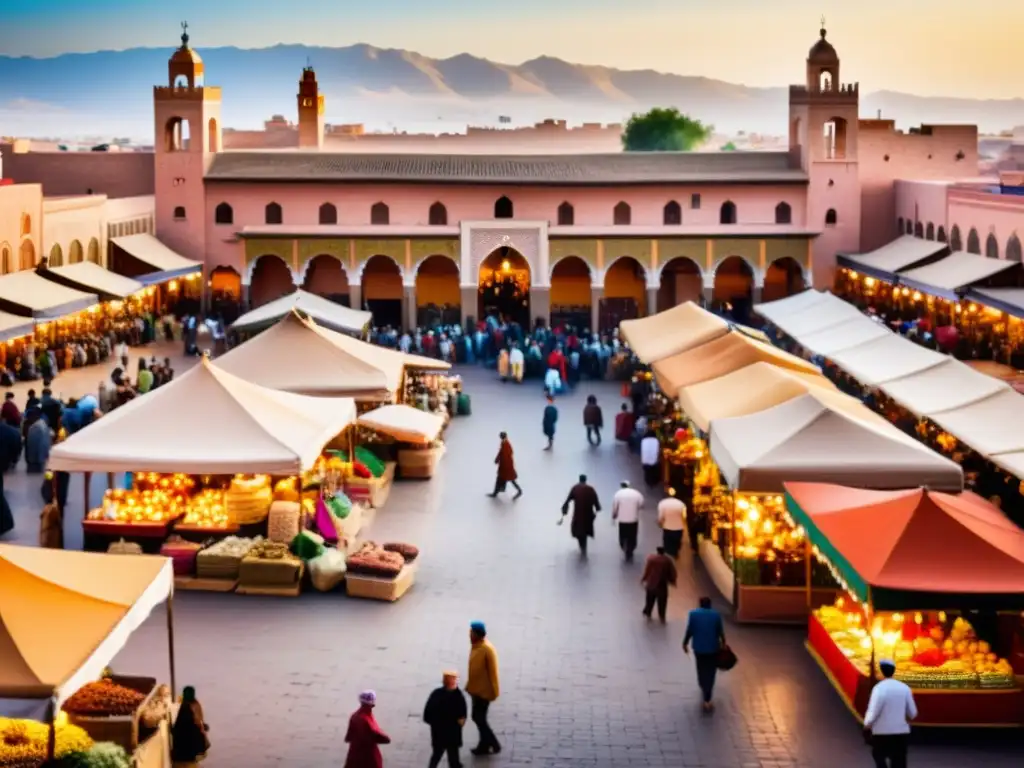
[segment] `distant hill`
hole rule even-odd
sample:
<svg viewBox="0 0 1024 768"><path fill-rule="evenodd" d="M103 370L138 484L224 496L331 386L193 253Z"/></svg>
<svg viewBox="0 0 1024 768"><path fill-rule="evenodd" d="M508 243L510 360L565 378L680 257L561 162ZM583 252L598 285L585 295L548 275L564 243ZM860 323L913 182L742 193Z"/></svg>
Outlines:
<svg viewBox="0 0 1024 768"><path fill-rule="evenodd" d="M786 133L787 88L753 88L708 78L573 64L548 55L512 66L465 54L438 60L409 51L360 44L339 48L282 45L260 49L219 48L201 49L209 83L224 88L224 125L254 129L273 113L294 117L297 80L308 59L313 64L327 101L327 122L362 122L372 129L423 131L458 130L468 124L496 124L499 115L508 115L519 125L552 116L577 121L619 122L635 111L658 105L675 106L716 126L722 132ZM65 55L47 59L0 57L0 131L6 134L45 136L120 135L151 139L151 86L165 83L169 49L136 49ZM1024 100L982 100L917 96L880 90L863 97L862 115L874 117L878 110L904 128L921 123L977 123L984 131L999 131L1024 123Z"/></svg>

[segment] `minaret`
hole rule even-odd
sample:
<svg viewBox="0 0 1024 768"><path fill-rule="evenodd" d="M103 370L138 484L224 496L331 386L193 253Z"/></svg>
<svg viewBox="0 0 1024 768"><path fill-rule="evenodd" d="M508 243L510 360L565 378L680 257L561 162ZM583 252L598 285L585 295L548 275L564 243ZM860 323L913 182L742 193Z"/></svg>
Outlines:
<svg viewBox="0 0 1024 768"><path fill-rule="evenodd" d="M312 66L308 64L303 70L299 86L297 99L298 105L298 144L300 149L322 149L324 136L324 96L319 93L318 85L315 72Z"/></svg>

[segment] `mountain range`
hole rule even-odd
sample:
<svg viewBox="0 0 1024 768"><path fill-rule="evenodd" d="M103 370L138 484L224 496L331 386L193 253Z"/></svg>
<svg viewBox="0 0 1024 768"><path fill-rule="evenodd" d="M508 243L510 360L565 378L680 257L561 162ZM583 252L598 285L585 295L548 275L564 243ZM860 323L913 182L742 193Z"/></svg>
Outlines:
<svg viewBox="0 0 1024 768"><path fill-rule="evenodd" d="M518 125L553 117L574 121L621 122L631 113L655 106L673 106L728 133L743 131L781 135L787 131L787 87L756 88L704 77L576 64L546 55L514 66L466 54L438 60L411 51L360 44L338 48L285 45L256 49L228 47L200 49L209 84L223 87L223 124L237 128L257 128L274 113L295 119L297 81L305 64L312 64L326 99L328 123L365 123L370 130L442 131L463 130L466 124L495 125L502 114ZM77 136L114 135L149 141L152 137L152 86L167 83L166 64L173 49L138 48L65 55L45 59L0 57L0 132L24 136ZM919 96L869 88L864 84L861 116L892 118L902 129L922 123L975 123L989 133L1024 124L1024 99L994 100Z"/></svg>

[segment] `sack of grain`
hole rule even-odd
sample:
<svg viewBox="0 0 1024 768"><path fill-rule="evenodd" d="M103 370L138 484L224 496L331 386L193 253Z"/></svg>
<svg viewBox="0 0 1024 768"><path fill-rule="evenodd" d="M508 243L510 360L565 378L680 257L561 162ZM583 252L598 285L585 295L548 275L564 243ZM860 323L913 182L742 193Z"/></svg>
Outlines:
<svg viewBox="0 0 1024 768"><path fill-rule="evenodd" d="M298 501L274 501L270 507L268 525L268 540L288 544L297 536L300 530L301 506Z"/></svg>

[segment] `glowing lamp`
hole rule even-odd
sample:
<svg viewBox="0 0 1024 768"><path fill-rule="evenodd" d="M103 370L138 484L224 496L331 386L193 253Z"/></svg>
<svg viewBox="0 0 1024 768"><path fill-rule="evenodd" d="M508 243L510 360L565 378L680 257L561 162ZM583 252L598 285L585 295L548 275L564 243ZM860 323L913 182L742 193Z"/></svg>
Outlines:
<svg viewBox="0 0 1024 768"><path fill-rule="evenodd" d="M172 291L173 291L177 290L178 286L178 284L176 280L172 280L169 284L168 288Z"/></svg>
<svg viewBox="0 0 1024 768"><path fill-rule="evenodd" d="M857 280L859 276L857 272L851 270L849 273L849 277L853 280ZM867 281L871 281L873 279L871 278L866 278Z"/></svg>
<svg viewBox="0 0 1024 768"><path fill-rule="evenodd" d="M922 297L921 293L915 291L913 294L912 299L915 301L920 301Z"/></svg>
<svg viewBox="0 0 1024 768"><path fill-rule="evenodd" d="M511 266L510 261L506 259L506 260L502 261L501 266L502 271L507 273L511 270Z"/></svg>
<svg viewBox="0 0 1024 768"><path fill-rule="evenodd" d="M873 287L876 283L876 280L874 278L870 277L866 277L865 280L865 286L871 288L869 287Z"/></svg>
<svg viewBox="0 0 1024 768"><path fill-rule="evenodd" d="M905 288L902 288L901 294L905 297L910 295L910 292L908 288L904 287Z"/></svg>

